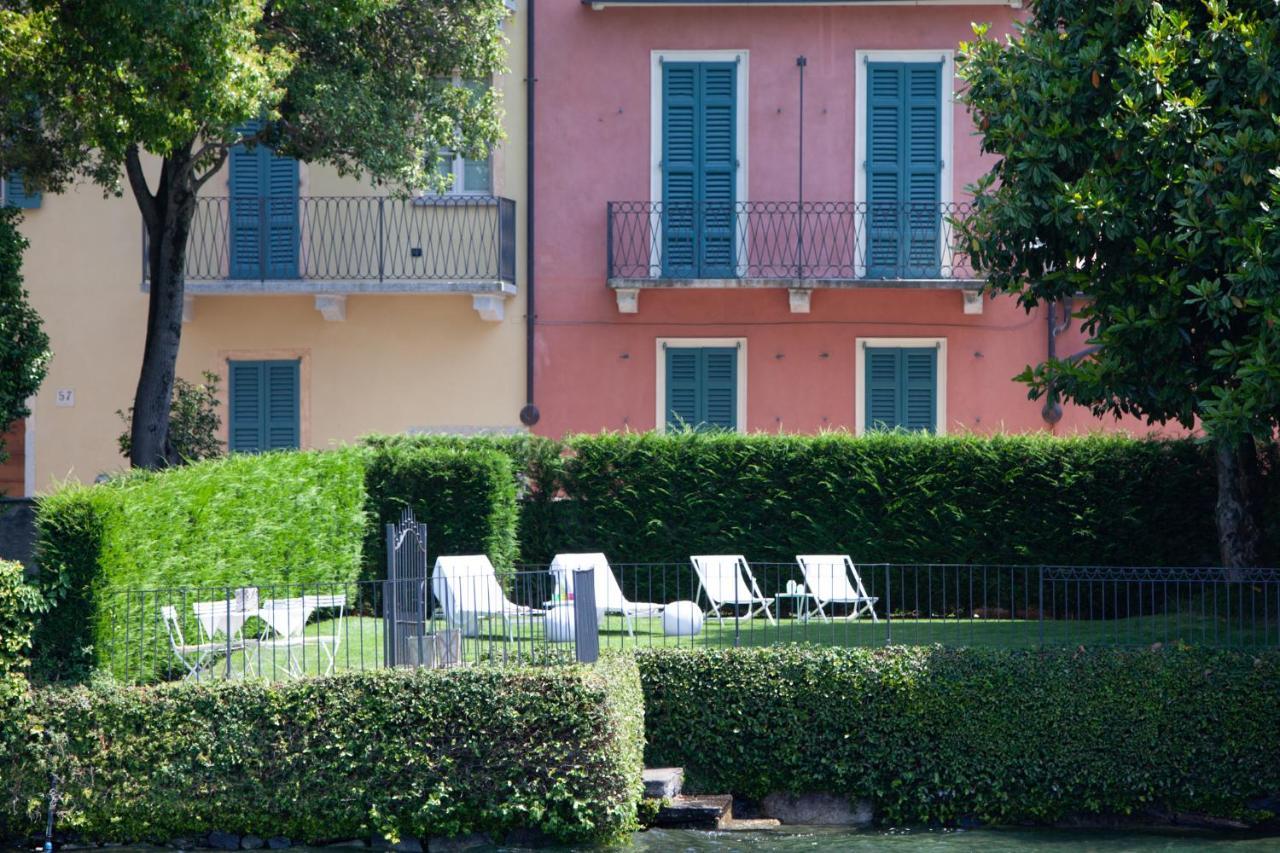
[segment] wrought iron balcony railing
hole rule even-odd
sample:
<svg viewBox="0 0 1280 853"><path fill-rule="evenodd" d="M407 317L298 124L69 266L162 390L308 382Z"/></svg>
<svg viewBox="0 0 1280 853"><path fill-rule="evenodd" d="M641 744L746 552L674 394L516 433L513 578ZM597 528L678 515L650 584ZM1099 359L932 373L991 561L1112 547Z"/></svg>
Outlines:
<svg viewBox="0 0 1280 853"><path fill-rule="evenodd" d="M967 202L941 205L826 202L664 203L663 202L608 202L608 276L612 283L628 283L719 279L852 284L882 280L972 280L968 256L956 240L953 223L971 210Z"/></svg>
<svg viewBox="0 0 1280 853"><path fill-rule="evenodd" d="M377 283L488 284L514 284L516 271L515 202L511 199L482 196L447 196L410 199L383 197L205 197L199 198L186 253L186 280L193 282L301 282L348 283L355 287ZM146 245L144 233L143 280L148 278Z"/></svg>

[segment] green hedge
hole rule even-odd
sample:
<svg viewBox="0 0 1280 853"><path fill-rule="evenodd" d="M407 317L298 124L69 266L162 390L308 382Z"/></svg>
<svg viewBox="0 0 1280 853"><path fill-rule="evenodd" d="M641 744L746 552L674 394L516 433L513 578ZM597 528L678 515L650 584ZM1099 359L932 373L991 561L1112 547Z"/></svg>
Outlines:
<svg viewBox="0 0 1280 853"><path fill-rule="evenodd" d="M41 583L54 605L37 629L35 658L39 675L47 679L84 677L92 665L108 666L106 643L114 607L123 607L122 590L355 580L360 574L365 528L364 452L350 449L333 452L290 452L232 456L157 473L135 472L101 486L70 486L40 500L36 517ZM147 623L150 630L163 631L158 618Z"/></svg>
<svg viewBox="0 0 1280 853"><path fill-rule="evenodd" d="M516 485L512 462L506 454L482 446L471 448L444 444L426 445L391 441L376 446L370 451L366 476L369 524L365 547L365 577L385 578L386 553L384 524L397 521L404 507L411 507L418 519L428 524L428 554L430 562L440 555L486 553L500 570L511 570L518 555Z"/></svg>
<svg viewBox="0 0 1280 853"><path fill-rule="evenodd" d="M36 617L44 608L44 600L35 587L26 582L23 564L0 560L0 756L18 748L24 737L16 718L22 712L27 686L24 674L28 664L27 654Z"/></svg>
<svg viewBox="0 0 1280 853"><path fill-rule="evenodd" d="M637 653L644 687L649 766L684 766L689 790L759 798L771 792L826 792L872 800L883 823L953 822L968 816L994 823L1047 822L1072 814L1128 814L1156 808L1262 821L1267 815L1248 812L1250 799L1280 794L1280 652L1255 654L1175 648L1141 651L1011 652L900 647L878 651L779 647L764 649L710 651L656 650Z"/></svg>
<svg viewBox="0 0 1280 853"><path fill-rule="evenodd" d="M388 671L270 685L259 682L172 685L156 688L89 687L49 688L36 693L27 720L30 736L26 755L0 757L0 827L10 836L38 832L43 826L42 802L52 772L62 780L59 831L98 842L163 842L176 837L196 838L211 831L284 837L311 844L382 834L392 839L534 829L563 841L608 841L633 829L640 789L643 713L638 673L631 658L618 655L589 669L570 666L520 670Z"/></svg>

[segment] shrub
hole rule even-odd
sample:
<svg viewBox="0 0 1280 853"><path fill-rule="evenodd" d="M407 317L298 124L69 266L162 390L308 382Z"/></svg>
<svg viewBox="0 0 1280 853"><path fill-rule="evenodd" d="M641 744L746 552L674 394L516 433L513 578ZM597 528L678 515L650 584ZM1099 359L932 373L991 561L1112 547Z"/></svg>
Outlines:
<svg viewBox="0 0 1280 853"><path fill-rule="evenodd" d="M381 834L394 839L534 828L563 841L609 841L634 828L639 787L643 724L639 678L633 660L619 655L589 669L573 666L518 670L387 671L271 685L259 682L169 685L157 688L88 687L44 689L29 710L37 736L28 761L7 766L0 788L14 793L2 804L12 828L28 832L38 828L39 806L51 772L64 781L59 821L61 830L97 841L164 841L218 830L315 843Z"/></svg>
<svg viewBox="0 0 1280 853"><path fill-rule="evenodd" d="M28 665L27 652L31 644L31 637L36 617L44 608L44 601L37 589L26 581L22 564L15 562L0 560L0 679L23 672Z"/></svg>
<svg viewBox="0 0 1280 853"><path fill-rule="evenodd" d="M184 464L223 455L223 443L219 437L222 422L218 410L219 375L205 370L202 374L203 383L192 383L180 377L175 377L169 414L168 445L165 456L175 464ZM127 459L131 457L131 433L133 410L132 405L127 411L117 410L117 415L123 420L125 428L117 440L121 455Z"/></svg>
<svg viewBox="0 0 1280 853"><path fill-rule="evenodd" d="M518 557L516 483L511 461L502 453L482 446L468 450L459 445L391 441L375 445L369 454L366 483L370 524L366 535L365 560L366 577L384 578L386 553L383 525L397 520L405 506L412 508L418 520L429 524L428 551L430 562L442 554L487 554L498 569L509 571Z"/></svg>
<svg viewBox="0 0 1280 853"><path fill-rule="evenodd" d="M233 456L160 472L135 472L98 487L71 486L41 500L36 517L42 583L55 604L38 630L37 670L44 678L83 677L91 664L109 665L105 641L111 630L111 615L123 589L256 585L356 580L362 563L361 542L365 527L362 451L347 450L332 452L293 452ZM164 644L134 638L134 647L163 648ZM163 631L158 617L145 623L153 630Z"/></svg>
<svg viewBox="0 0 1280 853"><path fill-rule="evenodd" d="M1051 822L1073 813L1128 814L1152 808L1246 818L1248 800L1280 791L1280 652L1248 653L1175 648L1141 651L1026 652L897 647L878 651L791 647L745 650L656 650L637 653L645 695L649 766L684 766L689 790L761 797L771 792L827 792L874 801L880 819L890 824L956 820L969 815L992 823Z"/></svg>

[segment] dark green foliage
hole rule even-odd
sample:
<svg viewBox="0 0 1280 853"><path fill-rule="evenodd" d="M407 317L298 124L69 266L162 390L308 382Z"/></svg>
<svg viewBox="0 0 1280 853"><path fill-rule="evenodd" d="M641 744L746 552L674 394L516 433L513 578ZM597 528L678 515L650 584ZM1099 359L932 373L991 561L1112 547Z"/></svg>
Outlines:
<svg viewBox="0 0 1280 853"><path fill-rule="evenodd" d="M522 670L388 671L271 685L259 682L172 685L159 688L49 688L36 695L27 724L31 736L26 756L0 757L0 829L31 832L42 826L40 803L52 771L64 782L58 828L94 841L161 841L218 830L312 843L382 835L394 839L533 829L565 841L608 841L634 829L643 744L643 708L638 674L632 658L617 656L591 668L551 667Z"/></svg>
<svg viewBox="0 0 1280 853"><path fill-rule="evenodd" d="M159 473L137 472L104 485L67 488L40 501L37 520L41 583L54 606L42 622L37 637L37 672L44 678L83 677L91 663L108 664L103 641L110 632L112 607L122 606L122 589L256 585L354 580L359 576L365 527L362 450L233 455Z"/></svg>
<svg viewBox="0 0 1280 853"><path fill-rule="evenodd" d="M25 670L28 664L27 651L30 645L32 632L37 615L44 610L45 603L38 590L26 581L22 564L15 562L0 560L0 680Z"/></svg>
<svg viewBox="0 0 1280 853"><path fill-rule="evenodd" d="M30 305L21 274L22 254L28 244L16 228L21 215L17 209L0 207L0 433L6 431L9 424L28 414L27 400L36 393L45 376L50 356L48 337L43 330L40 317ZM0 462L4 457L3 447L0 443Z"/></svg>
<svg viewBox="0 0 1280 853"><path fill-rule="evenodd" d="M686 433L668 434L589 434L566 439L564 460L556 456L553 486L524 501L520 528L523 560L544 564L558 551L603 550L614 562L687 562L689 554L730 551L754 560L793 561L797 553L848 552L856 561L1005 563L1190 565L1214 562L1214 470L1202 447L1190 441L1137 440L1115 436L1060 438L1044 435L938 437L908 434L782 436Z"/></svg>
<svg viewBox="0 0 1280 853"><path fill-rule="evenodd" d="M482 445L474 449L445 444L427 445L395 441L382 443L369 450L365 480L369 521L365 550L365 577L385 578L385 524L397 521L404 507L411 507L418 520L428 524L429 561L442 554L487 554L498 569L510 571L518 555L517 529L516 480L509 457Z"/></svg>
<svg viewBox="0 0 1280 853"><path fill-rule="evenodd" d="M215 372L203 371L203 383L193 383L175 376L169 415L168 442L172 451L169 455L184 463L223 456L223 442L219 439L222 423L218 410L219 377ZM126 412L117 409L117 414L124 421L125 430L117 439L121 455L127 458L131 455L131 438L133 406Z"/></svg>
<svg viewBox="0 0 1280 853"><path fill-rule="evenodd" d="M880 821L890 825L975 817L991 823L1051 822L1073 813L1129 814L1153 808L1258 819L1246 809L1250 799L1280 792L1280 652L1247 653L1174 647L1144 651L1023 652L899 647L881 650L823 649L793 646L719 651L654 650L637 653L645 694L648 766L684 766L689 790L761 797L771 792L825 792L873 800Z"/></svg>

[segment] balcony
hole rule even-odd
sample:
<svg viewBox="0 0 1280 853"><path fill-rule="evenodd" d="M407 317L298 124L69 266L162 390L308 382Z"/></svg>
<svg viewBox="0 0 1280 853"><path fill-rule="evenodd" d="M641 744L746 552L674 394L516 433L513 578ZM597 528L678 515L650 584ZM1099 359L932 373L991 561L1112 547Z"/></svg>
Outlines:
<svg viewBox="0 0 1280 853"><path fill-rule="evenodd" d="M615 291L620 313L637 313L639 292L649 289L787 288L792 312L808 313L813 290L876 288L945 289L962 292L965 313L982 313L981 280L972 273L967 255L958 243L952 222L969 214L970 204L899 204L836 202L673 203L624 201L607 203L608 286Z"/></svg>
<svg viewBox="0 0 1280 853"><path fill-rule="evenodd" d="M317 308L327 320L345 320L345 297L362 294L469 294L482 319L501 321L506 299L516 292L516 203L510 199L484 196L435 196L412 199L381 197L239 197L203 197L198 200L187 250L185 319L191 319L195 296L258 294L313 294ZM142 259L143 290L149 289L145 232Z"/></svg>

